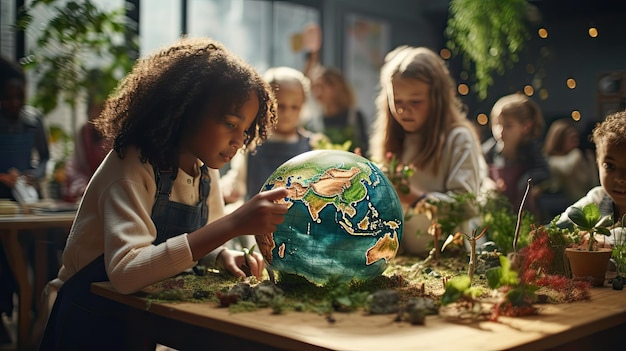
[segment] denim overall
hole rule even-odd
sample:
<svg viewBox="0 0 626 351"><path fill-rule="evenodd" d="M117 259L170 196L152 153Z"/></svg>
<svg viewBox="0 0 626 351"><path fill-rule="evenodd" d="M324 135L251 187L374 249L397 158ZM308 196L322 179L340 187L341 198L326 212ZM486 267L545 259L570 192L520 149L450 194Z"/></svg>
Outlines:
<svg viewBox="0 0 626 351"><path fill-rule="evenodd" d="M39 350L126 350L129 342L127 313L128 307L90 292L90 283L109 280L105 268L103 254L83 268L62 285L54 304ZM173 182L172 173L154 169L157 186L156 200L152 210L151 218L157 229L157 236L153 244L157 245L164 242L169 238L185 232L189 233L205 225L208 219L208 209L207 200L210 190L210 179L207 166L203 166L200 187L200 201L196 206L190 206L170 201L169 198Z"/></svg>

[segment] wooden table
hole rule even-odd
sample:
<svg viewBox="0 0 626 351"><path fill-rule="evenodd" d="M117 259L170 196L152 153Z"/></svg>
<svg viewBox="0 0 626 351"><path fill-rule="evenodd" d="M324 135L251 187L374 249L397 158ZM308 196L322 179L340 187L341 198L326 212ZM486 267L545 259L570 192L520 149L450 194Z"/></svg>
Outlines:
<svg viewBox="0 0 626 351"><path fill-rule="evenodd" d="M149 303L141 294L125 295L116 292L109 283L92 283L92 292L132 307L129 318L133 332L140 336L129 349L144 349L155 342L183 350L205 349L210 346L215 349L276 350L452 350L543 350L547 349L570 350L609 349L608 346L621 345L626 327L626 291L614 291L608 286L591 289L591 300L576 303L539 305L540 315L515 318L502 316L498 323L485 321L465 324L454 323L439 316L428 316L424 326L414 326L404 322L394 322L394 315L371 316L360 313L337 313L333 315L337 322L331 324L322 316L311 313L290 312L283 315L272 315L269 309L231 314L228 309L218 308L213 304L181 303Z"/></svg>
<svg viewBox="0 0 626 351"><path fill-rule="evenodd" d="M14 275L19 289L18 298L18 321L17 344L18 349L24 348L27 340L29 340L32 324L31 309L34 296L39 296L46 283L47 277L43 272L47 272L47 249L46 245L37 244L37 239L45 235L49 228L61 228L66 237L75 217L75 212L67 212L58 212L30 214L0 215L0 236L9 264ZM18 236L25 233L34 236L36 241L34 253L34 285L29 282L26 248L22 247Z"/></svg>

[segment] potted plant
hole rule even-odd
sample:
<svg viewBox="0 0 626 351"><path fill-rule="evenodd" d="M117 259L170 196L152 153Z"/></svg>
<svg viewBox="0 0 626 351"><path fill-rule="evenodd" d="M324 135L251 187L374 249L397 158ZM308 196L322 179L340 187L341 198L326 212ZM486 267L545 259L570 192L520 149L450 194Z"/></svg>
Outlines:
<svg viewBox="0 0 626 351"><path fill-rule="evenodd" d="M612 254L612 250L608 248L598 247L598 241L596 235L610 236L612 234L607 227L613 224L612 215L602 216L597 205L593 203L585 205L583 208L572 206L567 209L566 213L569 218L574 224L575 229L579 229L579 233L584 238L583 242L575 247L566 248L566 253L570 266L572 277L578 279L589 279L592 286L603 286L608 265L610 259Z"/></svg>

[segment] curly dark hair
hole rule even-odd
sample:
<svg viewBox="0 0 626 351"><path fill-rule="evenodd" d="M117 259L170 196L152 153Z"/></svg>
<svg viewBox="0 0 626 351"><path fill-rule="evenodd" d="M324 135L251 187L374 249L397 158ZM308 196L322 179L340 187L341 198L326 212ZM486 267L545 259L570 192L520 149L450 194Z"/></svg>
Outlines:
<svg viewBox="0 0 626 351"><path fill-rule="evenodd" d="M180 144L193 134L209 111L215 111L211 115L221 119L230 109L243 106L253 91L259 100L259 108L254 121L245 133L244 148L254 142L258 144L266 140L269 131L277 122L275 97L271 88L253 67L229 51L220 43L211 39L183 37L171 45L137 62L130 73L122 80L105 102L104 111L94 121L96 128L107 138L114 140L114 149L122 159L130 144L140 149L142 162L148 162L162 169L177 169Z"/></svg>
<svg viewBox="0 0 626 351"><path fill-rule="evenodd" d="M625 145L626 143L626 111L621 111L609 115L601 122L597 123L592 133L592 140L596 145L596 152L598 156L601 156L606 150L608 146Z"/></svg>

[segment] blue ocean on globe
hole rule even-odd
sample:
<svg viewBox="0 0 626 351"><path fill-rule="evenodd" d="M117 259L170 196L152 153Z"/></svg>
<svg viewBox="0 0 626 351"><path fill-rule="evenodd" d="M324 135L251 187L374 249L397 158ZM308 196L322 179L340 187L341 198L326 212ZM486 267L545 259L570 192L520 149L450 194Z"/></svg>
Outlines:
<svg viewBox="0 0 626 351"><path fill-rule="evenodd" d="M323 285L333 278L342 281L364 281L380 276L397 253L403 230L403 211L396 191L382 171L368 159L347 151L335 150L316 150L301 154L285 162L267 179L261 191L282 187L288 188L289 194L283 201L289 205L285 220L271 236L256 236L259 247L268 265L276 272L299 275L314 283Z"/></svg>

